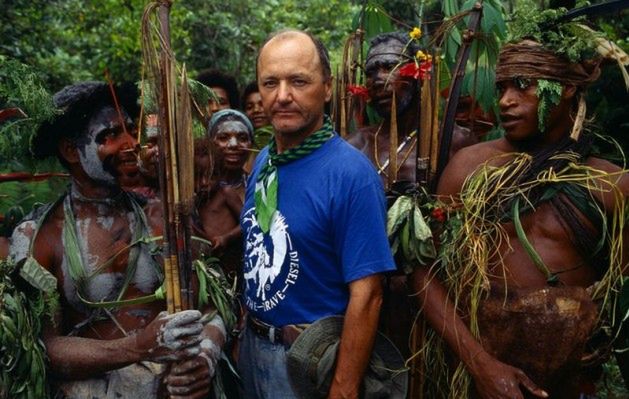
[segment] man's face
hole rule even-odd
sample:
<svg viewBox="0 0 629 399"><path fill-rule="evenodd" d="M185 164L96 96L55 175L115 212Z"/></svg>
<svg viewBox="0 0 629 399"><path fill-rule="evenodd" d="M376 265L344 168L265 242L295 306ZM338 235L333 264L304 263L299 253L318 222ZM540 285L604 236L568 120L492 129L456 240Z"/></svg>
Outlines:
<svg viewBox="0 0 629 399"><path fill-rule="evenodd" d="M270 40L261 51L258 62L258 83L264 109L276 133L280 135L292 135L305 138L319 128L323 122L324 104L331 98L331 79L324 78L320 61L314 44L308 36L296 33L290 36L280 36Z"/></svg>
<svg viewBox="0 0 629 399"><path fill-rule="evenodd" d="M248 158L251 141L247 127L241 121L227 120L220 123L212 137L213 146L216 150L217 160L223 169L234 170L241 170Z"/></svg>
<svg viewBox="0 0 629 399"><path fill-rule="evenodd" d="M91 118L88 124L86 135L77 142L80 163L87 175L97 181L111 185L116 185L116 179L122 176L134 176L138 174L138 143L132 134L134 130L132 121L122 109L125 127L114 107L106 106L97 111Z"/></svg>
<svg viewBox="0 0 629 399"><path fill-rule="evenodd" d="M519 78L513 78L515 79L498 82L496 86L499 98L500 116L505 133L505 138L512 142L525 142L540 137L540 133L538 127L538 108L539 100L536 93L537 83L535 80Z"/></svg>
<svg viewBox="0 0 629 399"><path fill-rule="evenodd" d="M255 129L262 127L269 124L269 121L264 112L261 96L259 92L255 92L248 94L245 100L244 109L245 113L251 121Z"/></svg>
<svg viewBox="0 0 629 399"><path fill-rule="evenodd" d="M366 83L372 105L378 114L383 117L389 117L391 113L392 95L396 94L397 114L399 115L407 110L413 98L413 93L415 85L411 77L399 77L399 67L404 64L406 60L402 56L404 49L404 45L398 41L392 39L373 46L369 51L365 68L367 78Z"/></svg>
<svg viewBox="0 0 629 399"><path fill-rule="evenodd" d="M214 93L216 97L216 100L210 98L209 104L210 116L215 113L221 110L230 108L229 98L225 89L214 85L211 89Z"/></svg>

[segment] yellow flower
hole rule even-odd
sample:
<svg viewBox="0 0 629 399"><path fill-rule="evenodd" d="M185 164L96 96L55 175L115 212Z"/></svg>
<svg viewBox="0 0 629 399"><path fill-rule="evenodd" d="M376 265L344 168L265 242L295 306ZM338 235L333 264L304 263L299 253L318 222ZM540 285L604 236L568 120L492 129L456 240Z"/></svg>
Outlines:
<svg viewBox="0 0 629 399"><path fill-rule="evenodd" d="M417 60L424 61L427 59L427 56L423 51L419 50L418 52L417 50L416 56L415 56Z"/></svg>
<svg viewBox="0 0 629 399"><path fill-rule="evenodd" d="M409 33L409 37L410 35L411 39L418 39L421 37L422 33L421 29L419 27L415 27Z"/></svg>

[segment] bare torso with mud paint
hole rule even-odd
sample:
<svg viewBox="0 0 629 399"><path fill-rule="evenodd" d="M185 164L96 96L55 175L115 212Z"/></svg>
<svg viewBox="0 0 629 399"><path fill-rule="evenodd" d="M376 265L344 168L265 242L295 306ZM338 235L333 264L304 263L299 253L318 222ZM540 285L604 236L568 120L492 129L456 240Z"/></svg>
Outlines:
<svg viewBox="0 0 629 399"><path fill-rule="evenodd" d="M94 273L85 286L85 300L92 302L117 300L127 272L130 250L135 228L139 222L137 215L122 203L122 194L118 200L86 201L73 194L71 204L75 219L75 230L79 241L80 255L84 268L88 274ZM57 278L58 287L63 314L63 319L58 327L61 335L73 334L83 337L109 340L122 337L146 326L165 306L162 300L142 305L125 306L111 311L111 317L101 317L82 326L92 312L77 295L76 283L69 274L67 257L63 235L65 213L62 204L58 204L50 213L37 235L34 247L34 257ZM146 246L141 246L137 260L136 271L122 299L129 299L152 294L159 286L160 282L155 268L159 266L148 252ZM154 236L162 234L159 219L160 210L153 206L148 206L147 219ZM28 222L18 227L17 235L23 234L25 238L33 235L34 223Z"/></svg>

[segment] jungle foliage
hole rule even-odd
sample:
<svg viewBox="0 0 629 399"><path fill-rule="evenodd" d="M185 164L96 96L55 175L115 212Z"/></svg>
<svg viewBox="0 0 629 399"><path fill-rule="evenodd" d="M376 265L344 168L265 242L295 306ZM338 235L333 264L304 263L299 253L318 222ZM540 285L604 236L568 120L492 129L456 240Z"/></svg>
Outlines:
<svg viewBox="0 0 629 399"><path fill-rule="evenodd" d="M4 0L0 14L0 52L41 71L50 90L54 92L70 82L88 79L102 79L107 68L115 81L139 80L141 76L140 21L146 0L108 0L89 2L78 0L36 1L24 0ZM171 33L173 46L179 61L186 64L189 71L198 71L205 68L215 68L234 74L242 84L254 78L255 54L258 46L271 31L289 27L305 29L320 37L333 52L339 48L351 28L350 22L358 6L349 1L339 0L280 1L274 0L255 2L245 0L223 1L189 0L174 1L171 14Z"/></svg>
<svg viewBox="0 0 629 399"><path fill-rule="evenodd" d="M461 11L469 10L475 2L471 0L363 0L253 1L175 0L171 14L171 37L178 60L186 65L191 77L204 68L216 68L235 75L241 85L255 77L255 58L257 49L269 32L286 27L294 27L308 30L321 38L331 51L333 67L339 64L345 39L359 26L361 10L371 10L363 22L367 39L377 33L394 29L405 31L414 26L422 26L425 47L435 35L444 18L450 20ZM146 0L105 0L94 2L75 0L5 0L0 15L0 64L15 60L28 67L32 76L50 94L69 83L87 79L103 80L106 70L114 81L140 80L143 75L140 52L139 23ZM497 47L507 36L506 25L514 13L524 9L580 6L589 2L557 0L485 0L481 30L484 36L473 47L463 87L463 94L472 94L486 110L495 106L492 66L495 62ZM588 109L596 116L597 131L613 135L625 148L629 143L624 133L629 127L629 118L625 109L628 97L619 80L619 73L611 66L590 90ZM28 156L28 138L36 123L30 113L30 122L20 121L23 133L0 136L0 170L41 172L58 170L54 163L35 163ZM595 18L594 23L625 50L629 50L629 14L624 12ZM456 29L451 29L441 45L441 53L451 69L467 20L462 19L455 22ZM30 201L32 190L16 184L0 186L0 214L17 201ZM6 106L10 103L6 94L0 94L0 105ZM47 182L29 185L46 190ZM0 86L6 86L8 81L5 76L0 76ZM41 104L48 100L49 94L40 94ZM445 87L450 77L445 76L440 80Z"/></svg>

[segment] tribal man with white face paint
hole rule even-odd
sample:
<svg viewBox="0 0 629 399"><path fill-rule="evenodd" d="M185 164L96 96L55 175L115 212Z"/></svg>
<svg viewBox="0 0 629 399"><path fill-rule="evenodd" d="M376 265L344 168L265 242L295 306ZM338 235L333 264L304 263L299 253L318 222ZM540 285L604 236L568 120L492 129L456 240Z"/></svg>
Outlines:
<svg viewBox="0 0 629 399"><path fill-rule="evenodd" d="M240 241L241 233L239 219L243 204L246 175L243 168L249 156L253 138L253 127L247 116L237 110L227 109L215 113L210 120L208 128L208 134L215 162L215 169L209 191L198 194L197 203L198 217L196 221L196 225L198 232L212 243L213 252L221 257L222 265L227 275L234 277L241 273L242 245Z"/></svg>
<svg viewBox="0 0 629 399"><path fill-rule="evenodd" d="M138 174L138 147L131 118L138 114L137 91L133 85L117 88L115 103L108 85L98 82L83 82L65 88L54 96L55 105L62 111L56 118L39 129L32 142L33 153L40 158L56 155L69 172L72 180L69 191L52 204L42 207L17 227L12 238L10 255L16 262L35 261L56 278L60 304L54 322L44 326L43 336L56 395L65 398L162 398L168 393L177 397L198 398L207 396L225 332L220 316L204 327L199 310L191 310L169 315L163 312L166 303L151 296L160 287L163 276L162 264L154 255L157 248L148 243L150 238L162 235L162 212L158 200L149 203L122 190L117 182L122 175ZM144 298L142 304L102 306L102 302L116 302Z"/></svg>

